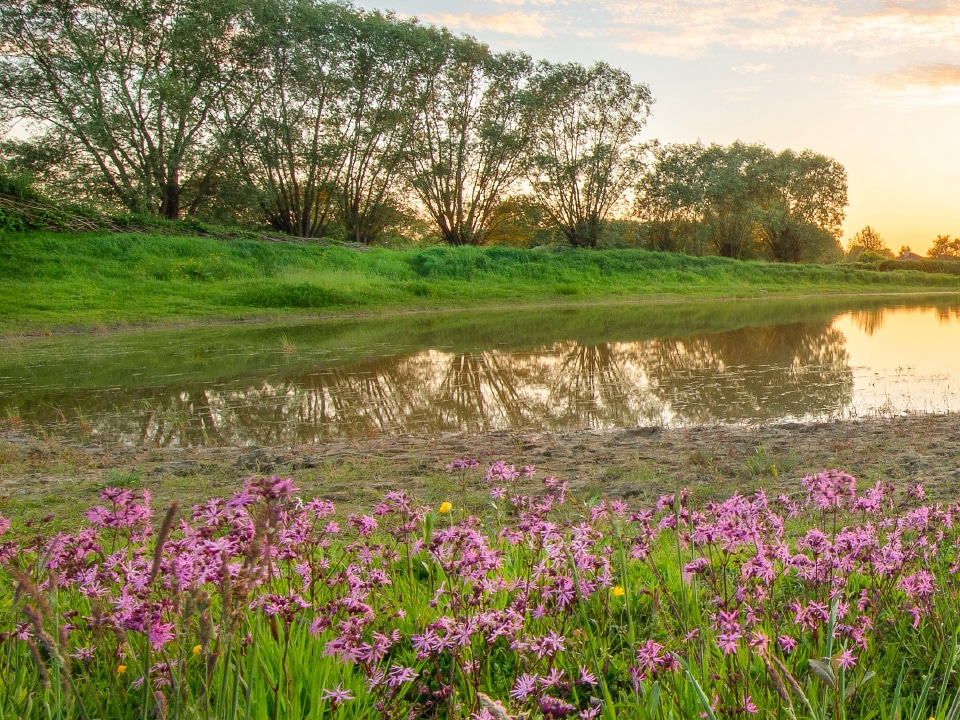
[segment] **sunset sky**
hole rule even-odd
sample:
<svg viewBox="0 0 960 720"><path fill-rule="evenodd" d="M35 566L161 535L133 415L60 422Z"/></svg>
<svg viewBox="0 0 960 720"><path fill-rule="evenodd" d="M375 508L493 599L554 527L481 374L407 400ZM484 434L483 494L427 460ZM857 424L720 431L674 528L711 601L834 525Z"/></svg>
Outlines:
<svg viewBox="0 0 960 720"><path fill-rule="evenodd" d="M843 242L867 223L879 231L893 251L906 244L923 254L937 234L960 235L960 0L633 0L362 0L361 7L389 9L477 37L497 49L522 49L537 58L589 64L600 59L629 71L635 80L648 83L657 102L645 136L667 142L762 142L774 149L812 149L838 159L848 169L850 198Z"/></svg>

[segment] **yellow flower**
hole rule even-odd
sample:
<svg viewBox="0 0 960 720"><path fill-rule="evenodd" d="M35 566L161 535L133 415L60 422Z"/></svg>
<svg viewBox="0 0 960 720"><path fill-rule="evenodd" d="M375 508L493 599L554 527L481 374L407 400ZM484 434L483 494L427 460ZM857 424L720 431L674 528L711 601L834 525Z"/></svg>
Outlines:
<svg viewBox="0 0 960 720"><path fill-rule="evenodd" d="M625 592L624 588L618 585L612 588L611 592L614 597L620 597L624 596Z"/></svg>
<svg viewBox="0 0 960 720"><path fill-rule="evenodd" d="M127 665L120 664L119 666L118 664L116 671L118 675L121 674L125 674L127 669Z"/></svg>
<svg viewBox="0 0 960 720"><path fill-rule="evenodd" d="M452 503L444 501L440 504L439 509L439 513L444 514L449 513L453 508Z"/></svg>
<svg viewBox="0 0 960 720"><path fill-rule="evenodd" d="M201 652L202 648L200 644L198 644L194 646L193 645L192 652L194 655L199 655Z"/></svg>

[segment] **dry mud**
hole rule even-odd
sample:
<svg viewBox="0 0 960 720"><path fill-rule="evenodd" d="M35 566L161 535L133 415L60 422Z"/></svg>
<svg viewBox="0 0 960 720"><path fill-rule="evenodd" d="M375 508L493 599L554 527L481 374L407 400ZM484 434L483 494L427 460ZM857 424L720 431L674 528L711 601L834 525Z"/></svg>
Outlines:
<svg viewBox="0 0 960 720"><path fill-rule="evenodd" d="M253 448L224 447L190 448L123 447L93 442L75 443L32 433L24 427L7 427L0 435L0 510L9 517L35 517L49 512L68 517L94 500L97 492L110 483L150 489L158 503L175 501L186 504L234 491L246 477L257 474L292 475L306 495L328 497L349 508L366 506L388 490L404 487L425 502L451 498L465 505L483 500L478 471L466 476L444 472L450 460L467 455L484 463L500 460L537 467L537 475L553 475L568 481L581 498L616 497L644 501L680 487L692 487L702 499L765 488L770 492L796 492L802 476L828 468L841 468L867 483L888 479L901 486L923 482L930 500L960 501L960 415L950 414L752 427L645 428L557 433L489 432L428 437L416 436L382 437L289 447Z"/></svg>

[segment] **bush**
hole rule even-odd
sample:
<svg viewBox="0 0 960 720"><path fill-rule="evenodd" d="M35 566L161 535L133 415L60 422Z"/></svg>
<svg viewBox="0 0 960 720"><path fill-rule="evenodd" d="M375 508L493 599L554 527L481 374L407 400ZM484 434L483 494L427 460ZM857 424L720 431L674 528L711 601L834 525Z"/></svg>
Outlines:
<svg viewBox="0 0 960 720"><path fill-rule="evenodd" d="M261 285L244 290L234 298L236 304L261 308L283 308L318 309L355 304L353 298L330 289L306 283L280 283L269 285Z"/></svg>
<svg viewBox="0 0 960 720"><path fill-rule="evenodd" d="M924 260L885 260L879 263L877 267L882 271L911 270L928 273L960 275L960 260L943 260L928 259Z"/></svg>

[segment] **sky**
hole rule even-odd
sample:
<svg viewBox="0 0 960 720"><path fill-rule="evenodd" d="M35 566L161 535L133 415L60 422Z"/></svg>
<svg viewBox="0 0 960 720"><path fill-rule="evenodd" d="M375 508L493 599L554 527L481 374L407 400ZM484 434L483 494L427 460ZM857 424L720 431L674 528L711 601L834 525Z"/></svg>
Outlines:
<svg viewBox="0 0 960 720"><path fill-rule="evenodd" d="M844 243L866 224L876 229L894 252L904 245L924 254L937 235L960 236L960 0L510 0L361 0L359 7L394 11L476 37L497 50L520 49L539 59L592 63L600 60L627 70L635 81L647 83L654 97L653 116L643 134L664 142L759 142L775 149L810 149L835 158L847 168L850 201L844 226Z"/></svg>

